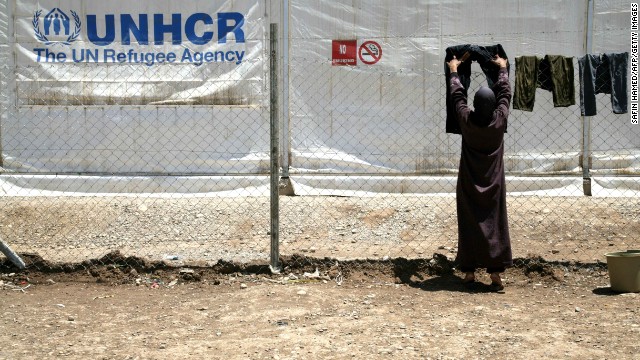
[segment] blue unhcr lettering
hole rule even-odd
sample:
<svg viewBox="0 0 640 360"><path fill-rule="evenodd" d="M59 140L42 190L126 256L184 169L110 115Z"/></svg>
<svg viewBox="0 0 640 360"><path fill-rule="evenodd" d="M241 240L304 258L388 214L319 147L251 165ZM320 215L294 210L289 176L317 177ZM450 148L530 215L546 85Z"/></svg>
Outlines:
<svg viewBox="0 0 640 360"><path fill-rule="evenodd" d="M206 44L212 40L214 35L212 31L205 31L202 36L198 36L195 32L196 23L201 22L207 25L213 25L213 20L208 14L202 13L197 13L190 16L187 20L185 24L185 32L187 39L194 44L199 45Z"/></svg>
<svg viewBox="0 0 640 360"><path fill-rule="evenodd" d="M218 43L227 43L227 34L234 33L236 43L245 43L245 38L244 31L241 29L244 24L244 17L241 13L233 12L227 13L218 13ZM228 24L231 20L234 24Z"/></svg>
<svg viewBox="0 0 640 360"><path fill-rule="evenodd" d="M115 15L109 14L105 16L105 36L101 37L97 34L97 26L96 15L87 15L87 34L89 41L97 45L102 46L106 46L112 43L115 39Z"/></svg>
<svg viewBox="0 0 640 360"><path fill-rule="evenodd" d="M98 29L97 15L87 15L87 37L90 42L100 46L107 46L116 41L116 34L118 32L122 45L131 45L132 36L141 45L148 45L150 41L150 31L153 31L153 44L158 45L163 45L165 41L165 35L169 34L173 45L183 44L183 31L182 14L178 13L171 14L171 19L165 19L164 14L155 13L153 17L153 30L149 29L149 14L138 14L136 22L132 14L119 14L119 24L115 22L116 14L104 14L104 29ZM189 42L198 45L203 45L212 41L214 37L214 21L211 15L204 13L194 13L187 18L184 24L184 34ZM245 43L245 33L243 29L245 18L242 13L234 12L222 12L217 14L217 43L226 44L230 36L237 43ZM56 34L63 31L68 33L69 23L69 18L60 11L49 13L45 19L45 34L49 33L51 26ZM203 24L205 29L200 34L196 30L199 24ZM120 25L118 30L115 26Z"/></svg>
<svg viewBox="0 0 640 360"><path fill-rule="evenodd" d="M120 19L121 25L121 37L123 45L130 45L131 41L130 34L133 34L139 45L149 45L148 36L148 18L147 14L140 14L139 16L138 27L133 20L132 16L128 14L122 14Z"/></svg>
<svg viewBox="0 0 640 360"><path fill-rule="evenodd" d="M163 14L154 14L154 44L159 45L164 44L164 34L169 32L172 36L172 44L177 45L182 44L181 18L181 14L172 14L172 22L169 24L164 24L164 18Z"/></svg>

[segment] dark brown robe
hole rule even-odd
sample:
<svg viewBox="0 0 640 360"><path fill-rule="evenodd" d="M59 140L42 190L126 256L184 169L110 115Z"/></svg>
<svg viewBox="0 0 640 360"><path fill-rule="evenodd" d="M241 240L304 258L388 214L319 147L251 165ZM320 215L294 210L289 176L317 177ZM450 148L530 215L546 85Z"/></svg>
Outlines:
<svg viewBox="0 0 640 360"><path fill-rule="evenodd" d="M459 241L456 262L463 271L479 268L485 268L497 271L512 265L512 257L507 216L505 179L503 158L504 150L503 139L508 117L511 94L507 69L500 69L499 78L492 88L496 97L496 107L489 125L485 127L476 126L474 122L474 113L468 106L464 89L456 72L450 75L450 89L462 135L462 147L456 193Z"/></svg>

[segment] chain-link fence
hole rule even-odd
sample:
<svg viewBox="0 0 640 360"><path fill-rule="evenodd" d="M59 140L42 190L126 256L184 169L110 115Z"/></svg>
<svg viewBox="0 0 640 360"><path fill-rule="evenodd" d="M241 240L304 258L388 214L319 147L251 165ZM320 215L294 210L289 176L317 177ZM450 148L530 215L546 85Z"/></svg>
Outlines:
<svg viewBox="0 0 640 360"><path fill-rule="evenodd" d="M100 257L114 251L148 260L216 262L220 259L248 262L268 258L269 238L269 115L268 90L263 79L268 79L268 67L236 68L229 74L191 65L175 65L161 70L143 65L93 65L86 67L17 67L17 104L3 111L11 114L3 124L3 204L0 216L1 237L18 253L32 253L52 262L77 262Z"/></svg>
<svg viewBox="0 0 640 360"><path fill-rule="evenodd" d="M268 168L268 108L262 105L240 105L218 109L216 105L132 106L75 108L18 104L15 110L21 121L3 128L5 148L22 155L4 161L6 166L25 158L36 170L24 166L3 172L2 238L18 253L37 254L50 261L79 262L116 251L145 260L213 264L219 260L268 263L270 238ZM291 127L293 144L290 178L296 196L280 197L280 248L282 255L300 254L320 258L350 259L429 258L438 252L453 258L457 250L457 221L454 196L460 135L444 134L445 106L444 74L428 74L429 80L439 85L422 95L422 85L403 91L441 100L440 108L424 109L412 99L403 100L394 114L382 113L355 98L335 94L332 104L309 104ZM509 219L515 258L538 256L551 261L599 262L607 251L638 247L640 197L636 196L589 197L582 195L582 120L577 106L554 108L551 93L538 88L534 112L512 110L505 140ZM350 73L344 91L350 94L369 83L371 74L348 68L335 69L328 64L312 64L329 73L340 70ZM611 183L612 191L626 188L617 184L634 179L620 176L615 158L594 180L594 185ZM628 116L611 113L609 96L597 96L601 114L592 122L625 123ZM398 74L380 73L375 90L396 86ZM206 166L210 161L234 169L232 174L216 173ZM483 74L473 73L470 95L486 80ZM617 141L603 152L614 158L610 150L634 151ZM304 135L301 142L331 144L300 150L298 131ZM383 166L392 158L407 167L397 170ZM153 153L138 150L143 142L153 142ZM351 158L334 148L349 143ZM596 139L616 132L610 128L608 132L592 130ZM625 139L638 139L638 129L631 128ZM330 123L317 113L332 112ZM241 121L256 116L260 123ZM251 160L246 154L266 154ZM328 78L329 74L317 74L317 79ZM111 126L92 126L92 121ZM364 166L378 166L374 172Z"/></svg>
<svg viewBox="0 0 640 360"><path fill-rule="evenodd" d="M79 263L118 251L141 262L160 260L177 265L188 263L206 266L222 261L269 264L272 239L270 185L270 71L267 50L262 58L243 66L144 65L108 64L85 66L4 66L2 84L11 89L3 100L0 238L19 254L34 254L50 262ZM461 136L445 133L446 91L444 72L433 67L333 66L330 60L309 56L301 49L307 39L291 38L291 56L276 55L286 69L288 83L279 86L288 102L280 104L281 161L284 187L279 198L279 248L281 256L302 255L313 258L374 260L431 258L436 252L453 259L457 251L457 224L455 192ZM576 75L574 82L576 105L554 108L552 91L537 89L533 112L511 109L505 143L509 222L515 259L540 258L550 261L593 263L603 261L605 252L640 248L640 149L640 127L629 122L629 114L613 114L610 95L596 95L597 114L586 118L580 115L580 83ZM469 95L487 80L474 65ZM513 90L516 68L512 62L510 78ZM577 75L578 60L572 60Z"/></svg>
<svg viewBox="0 0 640 360"><path fill-rule="evenodd" d="M312 63L299 65L305 69L322 69L312 76L318 79L342 79L332 92L331 103L327 104L312 97L301 99L305 107L293 105L296 122L292 127L293 145L304 149L292 155L292 167L306 169L292 172L291 176L300 193L319 196L284 198L283 223L296 223L283 236L283 253L346 259L360 258L373 259L430 257L437 252L454 259L457 250L457 222L455 201L456 171L461 144L459 135L445 133L445 73L420 73L421 81L402 79L407 73L389 73ZM615 250L639 247L637 237L640 230L638 190L633 178L604 176L624 172L630 175L638 175L638 128L629 124L629 114L619 115L612 113L610 95L597 95L598 115L592 118L592 123L608 123L606 131L595 125L590 136L610 142L606 150L611 161L602 161L593 185L598 196L585 196L583 186L583 118L580 113L579 80L575 76L575 106L554 107L552 91L536 89L534 111L510 110L508 132L505 137L505 164L507 179L509 220L514 258L540 257L551 261L596 263L604 260L604 253ZM471 77L470 96L487 80L478 67ZM388 113L380 99L392 99L395 111ZM423 98L437 99L437 106L425 109ZM603 138L622 129L627 133L621 138ZM618 161L618 150L630 156L624 164ZM301 86L295 90L302 93L314 91ZM512 66L510 83L513 89L515 70ZM308 83L294 77L291 81L296 84ZM577 58L573 60L577 75L578 69ZM307 78L308 71L298 74ZM402 88L397 96L392 92Z"/></svg>

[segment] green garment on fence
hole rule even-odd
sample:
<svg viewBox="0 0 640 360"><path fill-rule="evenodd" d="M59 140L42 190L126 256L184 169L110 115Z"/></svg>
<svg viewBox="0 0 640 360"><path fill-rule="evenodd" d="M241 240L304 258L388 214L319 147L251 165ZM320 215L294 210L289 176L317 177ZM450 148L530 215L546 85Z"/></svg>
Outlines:
<svg viewBox="0 0 640 360"><path fill-rule="evenodd" d="M567 107L575 104L574 67L572 58L558 55L548 55L541 59L534 56L522 56L516 58L516 80L513 103L513 108L526 111L532 111L534 105L536 88L552 91L553 96L554 107Z"/></svg>
<svg viewBox="0 0 640 360"><path fill-rule="evenodd" d="M558 55L547 55L543 61L549 61L552 88L551 90L553 94L554 107L565 107L575 105L574 67L572 58Z"/></svg>
<svg viewBox="0 0 640 360"><path fill-rule="evenodd" d="M523 56L519 57L516 57L516 74L513 104L513 109L516 109L526 111L532 111L535 100L535 94L537 87L538 77L537 79L539 59L535 56Z"/></svg>

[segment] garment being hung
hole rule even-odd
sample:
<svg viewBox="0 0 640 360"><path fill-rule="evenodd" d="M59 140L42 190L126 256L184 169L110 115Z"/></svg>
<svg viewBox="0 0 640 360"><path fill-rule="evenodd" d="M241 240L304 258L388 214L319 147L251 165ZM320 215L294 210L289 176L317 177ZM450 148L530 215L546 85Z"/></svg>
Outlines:
<svg viewBox="0 0 640 360"><path fill-rule="evenodd" d="M584 116L592 116L596 115L596 99L595 95L599 93L611 94L611 100L613 112L617 114L623 114L628 112L627 77L628 53L624 53L610 53L601 55L594 55L588 54L578 60L579 66L581 113Z"/></svg>
<svg viewBox="0 0 640 360"><path fill-rule="evenodd" d="M490 46L466 45L449 46L446 50L445 62L444 67L447 93L446 94L446 107L447 111L446 122L446 133L461 134L461 130L457 121L455 108L452 98L451 100L449 77L451 73L447 63L455 56L458 60L468 51L470 55L469 59L459 65L457 69L458 77L463 87L463 92L465 96L470 85L471 77L471 63L476 60L481 68L487 79L488 86L491 87L498 81L500 68L491 61L498 55L505 59L509 58L500 44ZM508 64L507 73L508 74L509 65ZM506 133L506 126L504 130Z"/></svg>
<svg viewBox="0 0 640 360"><path fill-rule="evenodd" d="M534 106L536 89L539 88L553 92L553 97L554 107L567 107L575 104L574 72L573 61L571 57L567 57L556 55L547 55L542 59L535 56L522 56L516 58L516 78L513 105L514 109L526 111L532 111Z"/></svg>

